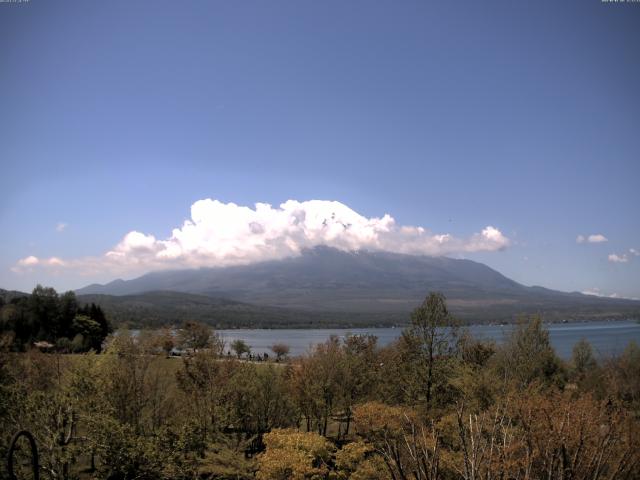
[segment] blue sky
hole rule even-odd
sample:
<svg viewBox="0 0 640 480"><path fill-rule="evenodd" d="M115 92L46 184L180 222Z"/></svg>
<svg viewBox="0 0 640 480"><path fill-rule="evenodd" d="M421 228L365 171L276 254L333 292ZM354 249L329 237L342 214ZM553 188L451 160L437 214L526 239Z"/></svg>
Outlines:
<svg viewBox="0 0 640 480"><path fill-rule="evenodd" d="M30 290L39 282L62 290L134 275L163 264L127 255L137 269L102 267L106 252L139 252L144 246L127 244L125 235L133 230L155 240L144 255L165 248L174 228L181 229L193 204L206 198L253 208L256 201L271 204L277 217L281 203L316 199L341 202L366 220L389 214L395 221L395 235L384 239L385 248L405 251L402 225L426 228L425 252L478 259L523 284L640 298L640 188L640 3L607 4L598 1L318 2L109 1L102 2L30 0L26 3L0 3L0 288ZM481 248L469 247L487 225L498 229L506 241ZM449 233L457 248L432 250L432 239ZM225 218L237 217L229 207L206 225L213 229ZM608 241L577 243L577 236L603 235ZM62 263L42 266L52 256Z"/></svg>

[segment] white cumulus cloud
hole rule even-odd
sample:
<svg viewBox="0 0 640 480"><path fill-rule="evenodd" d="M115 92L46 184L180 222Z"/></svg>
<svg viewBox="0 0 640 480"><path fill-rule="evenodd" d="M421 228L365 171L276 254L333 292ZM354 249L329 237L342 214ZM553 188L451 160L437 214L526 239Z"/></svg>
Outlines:
<svg viewBox="0 0 640 480"><path fill-rule="evenodd" d="M28 267L29 266L33 266L39 264L40 262L38 258L34 256L29 256L19 260L18 263L19 266L24 266Z"/></svg>
<svg viewBox="0 0 640 480"><path fill-rule="evenodd" d="M629 248L627 252L620 254L613 253L608 255L608 261L615 263L627 263L634 257L640 255L640 251L634 248Z"/></svg>
<svg viewBox="0 0 640 480"><path fill-rule="evenodd" d="M56 226L56 231L60 233L61 233L67 228L68 224L63 222L59 222Z"/></svg>
<svg viewBox="0 0 640 480"><path fill-rule="evenodd" d="M593 234L586 236L582 235L578 235L576 239L577 244L578 243L600 243L607 242L608 238L605 236L601 234Z"/></svg>
<svg viewBox="0 0 640 480"><path fill-rule="evenodd" d="M191 218L174 230L168 238L162 239L137 231L128 232L120 242L102 256L78 259L54 259L41 260L31 256L17 262L17 267L34 266L62 266L79 269L91 273L103 271L124 272L179 267L222 266L250 263L299 255L303 249L324 245L347 251L358 250L376 250L411 254L442 255L501 250L509 246L510 241L497 227L489 226L466 238L459 238L447 233L436 234L420 226L401 226L388 214L378 217L365 217L341 202L320 200L301 201L289 200L276 207L263 203L256 203L254 208L208 199L196 201L191 208Z"/></svg>
<svg viewBox="0 0 640 480"><path fill-rule="evenodd" d="M600 234L593 234L588 236L587 241L590 243L600 243L607 242L608 240L604 235Z"/></svg>
<svg viewBox="0 0 640 480"><path fill-rule="evenodd" d="M608 255L608 259L610 262L617 263L627 263L629 260L629 256L625 253L620 255L613 253Z"/></svg>
<svg viewBox="0 0 640 480"><path fill-rule="evenodd" d="M15 266L10 269L18 274L25 271L32 271L34 267L62 267L66 266L66 262L61 259L57 257L52 257L44 259L41 259L35 256L29 256L19 260L18 261Z"/></svg>

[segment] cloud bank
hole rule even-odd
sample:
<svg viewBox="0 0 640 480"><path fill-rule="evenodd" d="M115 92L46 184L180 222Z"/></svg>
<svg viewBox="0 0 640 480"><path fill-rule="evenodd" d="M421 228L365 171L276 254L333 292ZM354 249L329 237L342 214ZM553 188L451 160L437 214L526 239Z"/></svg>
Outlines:
<svg viewBox="0 0 640 480"><path fill-rule="evenodd" d="M638 300L638 298L634 297L626 297L621 295L617 293L606 294L596 287L595 287L584 290L581 294L601 297L617 299Z"/></svg>
<svg viewBox="0 0 640 480"><path fill-rule="evenodd" d="M173 230L170 238L162 239L136 231L128 232L120 242L102 256L77 259L60 259L56 257L42 259L32 256L19 260L13 270L18 272L39 267L72 268L91 274L102 271L129 272L168 268L229 266L283 258L300 254L303 249L324 245L347 251L370 250L412 254L443 255L501 250L509 246L510 240L497 228L488 226L467 238L457 238L448 233L434 234L422 226L399 226L391 215L367 218L340 202L320 200L301 201L289 200L275 208L265 203L258 203L252 208L210 199L196 201L191 207L191 218Z"/></svg>
<svg viewBox="0 0 640 480"><path fill-rule="evenodd" d="M582 294L586 295L602 297L613 298L622 298L621 296L616 293L608 294L608 295L603 292L598 288L596 287L592 287L594 288L587 289L581 292Z"/></svg>

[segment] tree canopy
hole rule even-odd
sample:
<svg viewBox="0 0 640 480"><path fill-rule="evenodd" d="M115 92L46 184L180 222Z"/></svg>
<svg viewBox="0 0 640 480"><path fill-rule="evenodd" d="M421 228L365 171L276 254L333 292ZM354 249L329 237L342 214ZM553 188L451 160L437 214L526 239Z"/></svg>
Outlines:
<svg viewBox="0 0 640 480"><path fill-rule="evenodd" d="M59 350L87 351L92 349L99 352L106 337L112 330L111 325L101 307L95 304L79 305L75 293L71 291L59 294L52 288L38 285L29 296L17 296L0 306L0 334L11 337L12 349L20 351L33 346L34 342L46 342L55 346Z"/></svg>

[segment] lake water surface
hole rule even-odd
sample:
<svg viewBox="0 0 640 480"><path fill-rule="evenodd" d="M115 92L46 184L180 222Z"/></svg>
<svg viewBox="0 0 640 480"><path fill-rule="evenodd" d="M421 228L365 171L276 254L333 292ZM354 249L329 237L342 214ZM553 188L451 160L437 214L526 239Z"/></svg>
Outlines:
<svg viewBox="0 0 640 480"><path fill-rule="evenodd" d="M270 348L274 343L285 343L290 346L290 355L296 356L304 354L312 345L326 341L332 334L342 338L348 334L371 334L377 336L379 345L386 345L397 339L402 333L403 328L356 328L354 329L251 329L218 330L225 341L227 351L231 342L236 339L243 339L251 348L253 353L267 353L272 355ZM558 355L564 358L569 358L575 343L583 338L590 342L597 356L607 356L619 353L633 340L640 344L640 323L632 320L624 321L606 321L551 324L546 325L550 333L550 339ZM468 328L474 336L485 339L490 339L501 342L512 329L514 325L473 325Z"/></svg>

